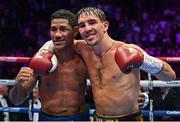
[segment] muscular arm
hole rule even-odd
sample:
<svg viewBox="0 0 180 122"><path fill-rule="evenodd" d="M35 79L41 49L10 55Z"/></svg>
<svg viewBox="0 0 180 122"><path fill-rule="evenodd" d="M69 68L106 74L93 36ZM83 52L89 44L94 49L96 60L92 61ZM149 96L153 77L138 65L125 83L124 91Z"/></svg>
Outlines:
<svg viewBox="0 0 180 122"><path fill-rule="evenodd" d="M176 79L176 75L174 71L168 63L164 62L163 61L163 66L160 72L161 73L155 74L155 75L157 79L164 81L168 81L175 80Z"/></svg>
<svg viewBox="0 0 180 122"><path fill-rule="evenodd" d="M15 105L19 105L23 103L25 101L29 94L32 90L34 87L36 83L37 78L33 75L33 70L27 67L22 67L17 76L15 80L15 84L13 88L9 91L9 98L11 102Z"/></svg>
<svg viewBox="0 0 180 122"><path fill-rule="evenodd" d="M176 75L175 73L169 64L163 61L162 61L155 57L148 55L144 50L137 46L132 44L128 45L122 46L120 46L117 50L115 54L115 59L118 65L123 72L128 73L131 69L132 68L139 68L144 71L153 75L156 76L157 79L164 81L170 81L176 79ZM128 54L128 58L127 56Z"/></svg>
<svg viewBox="0 0 180 122"><path fill-rule="evenodd" d="M86 45L86 42L83 40L74 40L74 47L76 48L74 48L77 53L80 54L81 54L81 48L85 46L83 45ZM46 42L39 50L47 50L53 52L54 52L54 46L52 40L50 40Z"/></svg>
<svg viewBox="0 0 180 122"><path fill-rule="evenodd" d="M171 81L176 79L176 75L174 71L171 66L167 63L163 61L162 60L163 66L160 72L156 74L152 74L158 79L164 81ZM133 46L138 49L142 52L146 53L147 54L143 49L137 46L133 45L130 46Z"/></svg>

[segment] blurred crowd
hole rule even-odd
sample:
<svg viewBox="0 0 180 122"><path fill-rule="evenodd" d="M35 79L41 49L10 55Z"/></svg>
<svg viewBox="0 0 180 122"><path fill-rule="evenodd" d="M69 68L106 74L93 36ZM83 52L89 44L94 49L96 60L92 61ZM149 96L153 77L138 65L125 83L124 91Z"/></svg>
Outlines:
<svg viewBox="0 0 180 122"><path fill-rule="evenodd" d="M129 43L133 43L138 45L148 52L151 55L156 56L160 56L171 57L180 56L180 9L178 6L180 2L179 0L151 0L147 1L143 0L131 0L121 1L101 0L52 0L54 1L46 0L1 0L0 3L0 56L26 56L31 57L46 41L50 39L49 33L50 21L50 15L55 11L59 9L68 9L75 13L81 8L87 6L95 6L100 8L107 14L107 19L110 23L109 33L114 39L123 41ZM14 79L18 72L21 66L28 66L28 64L18 63L10 63L0 62L0 79ZM180 76L180 69L179 64L171 64L177 75L178 80ZM79 35L77 38L81 38Z"/></svg>

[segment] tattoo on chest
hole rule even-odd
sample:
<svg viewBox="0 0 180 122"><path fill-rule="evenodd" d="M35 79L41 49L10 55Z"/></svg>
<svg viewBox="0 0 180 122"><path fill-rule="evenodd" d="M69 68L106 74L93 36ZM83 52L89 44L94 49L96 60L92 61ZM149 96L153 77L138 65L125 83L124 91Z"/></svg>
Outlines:
<svg viewBox="0 0 180 122"><path fill-rule="evenodd" d="M78 69L75 69L73 72L75 80L79 82L81 82L83 79L83 77Z"/></svg>

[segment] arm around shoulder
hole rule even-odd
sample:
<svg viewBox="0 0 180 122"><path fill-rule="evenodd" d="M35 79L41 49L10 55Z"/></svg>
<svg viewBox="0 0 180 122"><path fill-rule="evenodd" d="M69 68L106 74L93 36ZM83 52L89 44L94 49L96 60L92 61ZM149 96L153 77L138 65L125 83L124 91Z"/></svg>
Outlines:
<svg viewBox="0 0 180 122"><path fill-rule="evenodd" d="M87 43L83 40L74 40L74 48L77 53L81 55L84 50L84 48L88 47L87 46Z"/></svg>

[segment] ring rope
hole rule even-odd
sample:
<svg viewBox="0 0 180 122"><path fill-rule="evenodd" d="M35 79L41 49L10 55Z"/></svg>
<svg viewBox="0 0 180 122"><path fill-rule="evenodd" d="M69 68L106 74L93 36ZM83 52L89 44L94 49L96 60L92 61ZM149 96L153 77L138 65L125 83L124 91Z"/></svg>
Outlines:
<svg viewBox="0 0 180 122"><path fill-rule="evenodd" d="M180 115L180 111L170 110L154 110L153 112L155 117L156 116L160 116L158 117L165 116L179 116ZM149 116L149 110L141 110L142 114L145 116Z"/></svg>
<svg viewBox="0 0 180 122"><path fill-rule="evenodd" d="M0 112L9 112L22 113L29 112L29 108L25 107L0 107ZM41 109L34 108L30 111L35 112L39 112L40 110Z"/></svg>
<svg viewBox="0 0 180 122"><path fill-rule="evenodd" d="M0 112L8 112L21 113L25 113L29 112L29 108L25 107L0 107ZM155 110L153 111L155 116L166 116L164 115L173 116L178 116L180 115L180 111L170 110L160 111L162 110ZM142 114L145 116L149 116L149 110L141 110ZM32 112L40 112L40 109L36 108L31 109ZM90 115L93 115L93 112L96 110L94 109L89 109Z"/></svg>
<svg viewBox="0 0 180 122"><path fill-rule="evenodd" d="M29 63L29 62L31 58L29 57L20 57L6 56L0 56L0 62L11 62L24 63Z"/></svg>
<svg viewBox="0 0 180 122"><path fill-rule="evenodd" d="M159 58L161 60L166 61L164 62L175 63L179 63L180 61L180 57L156 57Z"/></svg>
<svg viewBox="0 0 180 122"><path fill-rule="evenodd" d="M151 84L153 87L163 87L161 86L166 87L180 87L180 80L168 81L153 80ZM149 87L149 80L141 80L140 82L141 86L145 87ZM91 83L89 79L87 79L87 85L91 85Z"/></svg>
<svg viewBox="0 0 180 122"><path fill-rule="evenodd" d="M163 87L161 86L166 87L180 87L180 80L171 81L165 82L167 81L153 80L152 84L153 82L153 87ZM0 79L0 85L14 85L15 84L15 80L9 79ZM140 82L141 86L146 87L150 86L149 85L149 80L141 80ZM90 81L91 80L87 79L87 85L91 85Z"/></svg>
<svg viewBox="0 0 180 122"><path fill-rule="evenodd" d="M153 80L151 84L152 84L153 87L180 87L180 80L168 81L167 81ZM141 80L140 82L141 86L146 87L150 86L149 85L149 80Z"/></svg>
<svg viewBox="0 0 180 122"><path fill-rule="evenodd" d="M29 57L21 57L7 56L0 56L0 62L10 62L25 63L29 63L29 62L31 58ZM164 62L175 63L179 63L180 61L180 57L178 56L176 57L156 57L159 58L161 60L166 61Z"/></svg>
<svg viewBox="0 0 180 122"><path fill-rule="evenodd" d="M21 57L5 56L0 56L0 62L10 62L25 63L29 63L31 59L30 57ZM180 85L180 81L170 81L168 82L156 80L151 83L152 87L179 87ZM1 110L7 112L28 112L32 111L32 112L36 109L29 110L31 109L25 108L25 107L21 109L22 108L13 107L15 108L8 108L10 107L2 108L1 106L0 110L1 112ZM166 115L170 115L168 116L174 115L172 116L176 115L180 115L180 111L152 111L153 115L156 116L161 115L159 116ZM180 57L156 57L162 60L166 62L173 63L179 63L180 61ZM14 85L15 81L13 80L4 79L0 79L0 84L5 85ZM149 85L149 80L141 80L141 82L140 80L141 86L148 87L149 87L150 83ZM143 110L145 111L142 110L142 114L145 115L149 116L150 111L146 110L148 111ZM90 81L89 84L87 79L87 81L87 85L90 85ZM90 110L90 114L91 116L91 111L93 111L94 110Z"/></svg>
<svg viewBox="0 0 180 122"><path fill-rule="evenodd" d="M9 79L0 79L0 85L7 85L11 86L15 85L15 80Z"/></svg>

